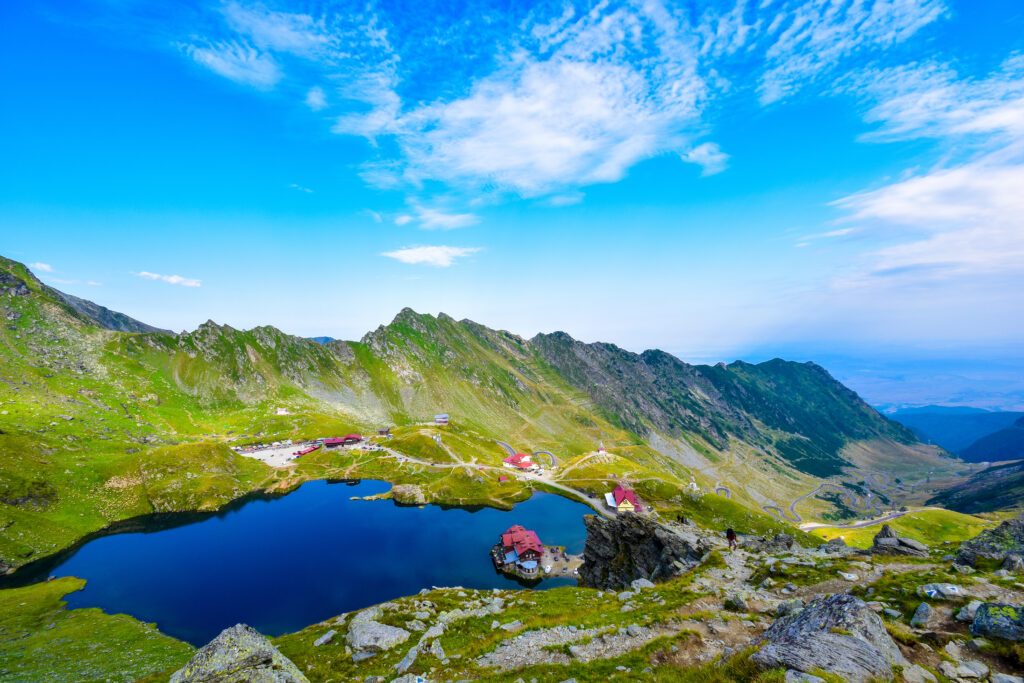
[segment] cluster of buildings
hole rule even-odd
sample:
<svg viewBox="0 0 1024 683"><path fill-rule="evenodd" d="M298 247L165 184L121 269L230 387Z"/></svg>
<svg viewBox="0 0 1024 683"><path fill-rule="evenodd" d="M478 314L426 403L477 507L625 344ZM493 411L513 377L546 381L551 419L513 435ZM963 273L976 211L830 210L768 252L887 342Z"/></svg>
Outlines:
<svg viewBox="0 0 1024 683"><path fill-rule="evenodd" d="M291 446L294 442L290 439L279 441L275 441L271 443L262 443L252 444L245 446L230 446L231 449L238 453L245 454L255 453L264 450Z"/></svg>
<svg viewBox="0 0 1024 683"><path fill-rule="evenodd" d="M340 437L330 437L319 440L325 448L329 449L353 445L360 443L363 441L362 435L353 433Z"/></svg>
<svg viewBox="0 0 1024 683"><path fill-rule="evenodd" d="M501 571L522 576L526 578L533 578L538 575L541 561L545 553L545 549L536 532L525 528L520 525L514 525L501 534L498 543L492 548L492 557L497 568Z"/></svg>

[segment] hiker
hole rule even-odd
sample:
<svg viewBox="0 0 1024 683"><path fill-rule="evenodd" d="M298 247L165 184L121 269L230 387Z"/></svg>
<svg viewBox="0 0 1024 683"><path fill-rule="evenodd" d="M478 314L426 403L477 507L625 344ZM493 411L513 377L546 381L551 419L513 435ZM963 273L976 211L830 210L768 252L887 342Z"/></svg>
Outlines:
<svg viewBox="0 0 1024 683"><path fill-rule="evenodd" d="M729 545L729 549L734 550L736 546L737 542L737 537L736 532L731 528L726 529L726 537Z"/></svg>

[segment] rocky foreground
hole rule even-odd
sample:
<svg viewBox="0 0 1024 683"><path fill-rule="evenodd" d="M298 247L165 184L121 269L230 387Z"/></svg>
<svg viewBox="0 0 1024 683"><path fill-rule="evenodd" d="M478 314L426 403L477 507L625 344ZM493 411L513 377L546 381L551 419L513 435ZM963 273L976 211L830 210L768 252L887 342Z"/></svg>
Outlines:
<svg viewBox="0 0 1024 683"><path fill-rule="evenodd" d="M1018 519L955 548L930 549L884 526L869 550L856 550L836 541L813 548L800 547L790 535L745 539L740 549L729 553L720 541L689 525L665 524L627 514L610 521L590 519L582 583L593 587L535 592L441 588L341 616L276 640L276 648L252 629L240 625L225 631L170 678L175 683L257 681L284 683L321 680L408 683L416 681L503 680L511 681L675 680L685 668L707 681L868 681L1024 683L1024 587L1014 569L1000 566L1024 550L1024 521ZM986 570L984 559L1001 567Z"/></svg>

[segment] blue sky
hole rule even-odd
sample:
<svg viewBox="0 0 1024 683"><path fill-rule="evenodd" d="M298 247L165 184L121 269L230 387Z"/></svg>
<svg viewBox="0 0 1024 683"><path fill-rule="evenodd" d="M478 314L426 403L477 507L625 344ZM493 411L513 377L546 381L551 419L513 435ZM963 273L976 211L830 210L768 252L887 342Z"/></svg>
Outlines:
<svg viewBox="0 0 1024 683"><path fill-rule="evenodd" d="M475 320L526 335L561 328L585 340L609 340L635 350L659 346L692 361L768 357L1015 359L1024 345L1024 7L1017 1L910 0L547 2L153 2L137 0L38 1L0 6L0 253L31 264L46 282L160 326L186 330L209 318L241 327L272 323L291 333L356 338L406 306Z"/></svg>

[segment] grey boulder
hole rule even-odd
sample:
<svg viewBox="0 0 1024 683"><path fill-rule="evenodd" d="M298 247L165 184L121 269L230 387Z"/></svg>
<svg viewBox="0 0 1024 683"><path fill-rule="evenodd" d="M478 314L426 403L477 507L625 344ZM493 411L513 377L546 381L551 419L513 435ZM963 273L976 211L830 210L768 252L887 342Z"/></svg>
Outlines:
<svg viewBox="0 0 1024 683"><path fill-rule="evenodd" d="M388 650L407 641L411 634L403 629L370 620L365 621L359 620L352 623L345 639L354 650L370 652L378 652Z"/></svg>
<svg viewBox="0 0 1024 683"><path fill-rule="evenodd" d="M935 613L933 609L928 603L923 602L919 604L911 619L910 625L916 628L926 628L935 617Z"/></svg>
<svg viewBox="0 0 1024 683"><path fill-rule="evenodd" d="M170 677L170 683L308 683L308 680L296 666L276 649L263 635L247 625L238 624L223 631L212 641L199 650L185 666Z"/></svg>
<svg viewBox="0 0 1024 683"><path fill-rule="evenodd" d="M1024 640L1024 608L1008 604L998 603L983 603L976 611L973 623L970 628L972 634L976 636L993 637L1013 641L1019 641Z"/></svg>
<svg viewBox="0 0 1024 683"><path fill-rule="evenodd" d="M782 667L808 673L818 669L828 671L854 683L862 683L872 679L891 677L893 666L908 664L887 632L881 619L859 598L846 594L839 594L815 600L797 614L778 619L762 637L763 647L752 656L752 661L764 669Z"/></svg>

